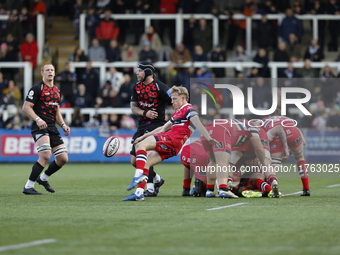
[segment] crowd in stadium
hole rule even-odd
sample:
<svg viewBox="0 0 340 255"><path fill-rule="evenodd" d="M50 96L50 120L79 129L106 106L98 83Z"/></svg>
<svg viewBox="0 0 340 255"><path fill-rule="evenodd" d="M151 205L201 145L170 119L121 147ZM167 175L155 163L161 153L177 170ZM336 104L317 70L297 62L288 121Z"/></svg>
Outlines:
<svg viewBox="0 0 340 255"><path fill-rule="evenodd" d="M190 89L190 78L229 78L245 92L249 86L253 86L256 100L254 107L265 107L271 104L271 84L266 78L270 78L268 61L289 62L288 68L278 69L279 87L290 87L304 86L311 91L312 97L308 105L309 111L313 113L312 117L303 117L299 122L300 127L321 130L340 130L340 86L336 78L340 78L340 72L327 66L322 69L312 68L310 62L333 61L340 61L338 54L338 41L340 20L318 21L318 41L303 29L309 26L309 21L299 20L294 14L321 14L340 15L340 0L303 0L293 2L288 0L243 0L240 6L224 4L217 0L104 0L44 1L40 0L22 1L9 1L1 0L0 14L9 14L9 19L1 21L0 45L0 62L30 61L35 71L34 82L40 81L40 75L37 66L36 17L38 13L48 16L59 16L66 15L73 20L75 41L79 38L79 14L86 13L86 28L90 44L86 55L84 49L77 47L69 60L75 62L87 62L87 67L71 73L69 64L65 64L65 68L56 74L55 80L59 87L62 95L61 108L75 108L70 127L93 127L108 126L112 131L120 128L135 129L134 119L127 115L108 114L89 119L81 114L80 108L129 107L132 87L136 80L134 68L108 68L104 84L100 84L99 72L91 65L91 61L117 62L149 61L153 63L160 61L169 61L173 62L167 68L157 70L159 79L169 86L182 85ZM185 22L182 43L175 44L175 20L158 20L145 30L143 21L116 20L110 16L119 13L149 13L168 14L183 13L194 14L201 13L218 15L224 14L230 17L237 12L249 16L262 13L262 20L254 22L255 36L253 40L257 50L253 57L245 53L246 36L245 38L246 25L245 20L219 20L220 45L213 45L211 21L202 18L197 20L193 17ZM30 120L20 112L24 96L22 87L19 83L20 70L16 68L2 68L0 74L0 107L1 111L15 107L18 113L6 119L0 117L0 128L21 130L30 127ZM236 68L231 72L224 68L177 68L176 65L191 61L234 62L256 62L262 64L261 68L242 69ZM277 21L268 20L266 14L285 13L285 17L279 26ZM304 67L296 70L291 63L304 61ZM233 98L229 99L220 107L231 107Z"/></svg>

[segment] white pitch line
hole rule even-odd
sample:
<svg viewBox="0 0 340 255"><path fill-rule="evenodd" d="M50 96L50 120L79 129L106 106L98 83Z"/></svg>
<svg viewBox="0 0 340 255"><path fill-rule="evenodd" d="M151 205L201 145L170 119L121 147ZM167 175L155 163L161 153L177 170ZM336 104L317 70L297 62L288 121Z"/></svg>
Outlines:
<svg viewBox="0 0 340 255"><path fill-rule="evenodd" d="M33 246L45 244L50 243L56 242L58 240L54 239L44 239L42 240L38 240L26 243L17 244L13 245L5 246L0 246L0 252L4 251L11 250L19 249Z"/></svg>
<svg viewBox="0 0 340 255"><path fill-rule="evenodd" d="M245 204L248 204L246 203L239 203L235 204L225 206L219 207L218 207L207 209L205 209L209 211L216 210L227 208L232 207L233 207Z"/></svg>
<svg viewBox="0 0 340 255"><path fill-rule="evenodd" d="M283 194L283 196L288 196L297 194L301 194L301 191L297 192L287 194Z"/></svg>
<svg viewBox="0 0 340 255"><path fill-rule="evenodd" d="M329 188L340 186L340 184L333 184L335 185L325 186Z"/></svg>

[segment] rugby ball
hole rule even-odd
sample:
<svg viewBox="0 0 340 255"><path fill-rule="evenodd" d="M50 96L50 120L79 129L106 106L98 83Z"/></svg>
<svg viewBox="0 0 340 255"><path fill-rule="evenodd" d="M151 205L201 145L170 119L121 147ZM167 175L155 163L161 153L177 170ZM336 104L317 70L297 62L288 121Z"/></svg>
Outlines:
<svg viewBox="0 0 340 255"><path fill-rule="evenodd" d="M109 157L111 157L115 155L119 148L120 144L120 142L118 138L114 136L109 136L111 137L108 137L103 146L103 152L104 156Z"/></svg>

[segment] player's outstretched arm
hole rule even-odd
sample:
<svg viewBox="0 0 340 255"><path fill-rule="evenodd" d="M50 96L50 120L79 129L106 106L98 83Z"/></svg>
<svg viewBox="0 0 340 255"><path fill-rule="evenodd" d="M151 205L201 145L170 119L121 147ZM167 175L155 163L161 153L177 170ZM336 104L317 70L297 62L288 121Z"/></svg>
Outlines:
<svg viewBox="0 0 340 255"><path fill-rule="evenodd" d="M209 133L208 132L201 122L198 116L195 116L190 120L192 123L200 132L210 143L216 145L218 147L222 146L221 145L218 141L210 137Z"/></svg>
<svg viewBox="0 0 340 255"><path fill-rule="evenodd" d="M262 166L267 164L266 161L265 151L261 142L261 140L259 136L252 136L251 138L250 136L250 141L254 149L254 150L256 156L259 160Z"/></svg>

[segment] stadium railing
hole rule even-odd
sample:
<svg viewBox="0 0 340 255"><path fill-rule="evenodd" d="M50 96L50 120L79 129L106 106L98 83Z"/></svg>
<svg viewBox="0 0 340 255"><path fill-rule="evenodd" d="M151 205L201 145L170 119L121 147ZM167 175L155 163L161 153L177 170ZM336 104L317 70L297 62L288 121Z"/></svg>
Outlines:
<svg viewBox="0 0 340 255"><path fill-rule="evenodd" d="M184 20L190 19L191 17L195 17L197 19L204 18L208 20L212 20L212 27L213 35L212 37L213 45L216 45L220 42L219 37L219 20L226 20L230 17L226 15L221 15L217 16L210 14L183 14L177 13L179 14L112 14L111 17L117 20L145 20L145 31L150 24L152 20L171 19L176 21L176 43L181 42L183 37ZM311 20L313 25L313 38L318 39L318 20L340 20L340 15L335 15L321 14L319 15L305 14L303 15L295 15L298 19L303 20ZM88 48L88 41L85 26L85 22L86 14L81 14L79 23L80 29L80 46L87 54ZM235 20L246 20L246 28L252 27L252 20L261 20L261 15L257 14L252 16L246 16L242 14L235 14L231 17ZM252 54L252 29L246 29L246 51L249 56ZM267 17L270 20L277 20L279 25L285 16L284 14L268 14Z"/></svg>
<svg viewBox="0 0 340 255"><path fill-rule="evenodd" d="M40 14L38 14L37 17L37 38L36 38L38 45L38 52L37 61L38 65L40 65L42 61L43 52L45 41L45 19L44 15ZM4 21L8 20L9 16L10 15L0 15L0 21Z"/></svg>

